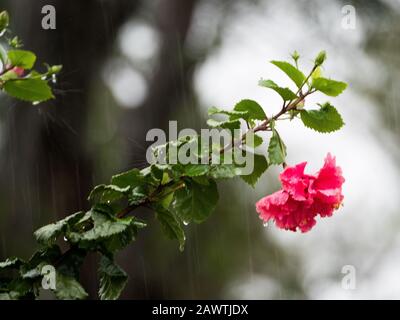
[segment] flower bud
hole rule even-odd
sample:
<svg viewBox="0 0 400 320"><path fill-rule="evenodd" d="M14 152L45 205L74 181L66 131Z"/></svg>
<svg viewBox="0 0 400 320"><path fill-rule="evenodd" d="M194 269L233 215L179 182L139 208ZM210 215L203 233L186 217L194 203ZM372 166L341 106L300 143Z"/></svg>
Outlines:
<svg viewBox="0 0 400 320"><path fill-rule="evenodd" d="M59 73L61 71L62 67L61 65L53 65L51 69L52 73Z"/></svg>
<svg viewBox="0 0 400 320"><path fill-rule="evenodd" d="M9 23L9 16L7 11L4 11L0 12L0 33L1 33L8 27Z"/></svg>
<svg viewBox="0 0 400 320"><path fill-rule="evenodd" d="M62 69L62 65L55 65L51 66L48 66L48 74L50 75L54 75L59 73Z"/></svg>
<svg viewBox="0 0 400 320"><path fill-rule="evenodd" d="M17 76L22 77L24 75L25 69L24 69L20 67L14 67L12 70Z"/></svg>
<svg viewBox="0 0 400 320"><path fill-rule="evenodd" d="M318 66L322 65L326 59L326 53L325 51L321 51L317 56L315 60L315 65Z"/></svg>
<svg viewBox="0 0 400 320"><path fill-rule="evenodd" d="M296 63L298 61L300 57L299 53L295 50L291 55L291 56Z"/></svg>

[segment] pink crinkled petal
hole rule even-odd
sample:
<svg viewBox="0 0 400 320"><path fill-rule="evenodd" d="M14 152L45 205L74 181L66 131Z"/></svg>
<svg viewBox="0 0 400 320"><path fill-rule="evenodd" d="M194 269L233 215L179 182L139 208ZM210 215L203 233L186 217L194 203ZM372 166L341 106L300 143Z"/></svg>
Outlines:
<svg viewBox="0 0 400 320"><path fill-rule="evenodd" d="M333 213L335 209L335 206L331 204L324 202L318 199L316 199L313 204L312 207L312 211L316 212L315 213L315 214L319 214L322 217L327 217L332 216Z"/></svg>
<svg viewBox="0 0 400 320"><path fill-rule="evenodd" d="M321 189L337 189L341 187L345 180L342 175L342 171L340 167L336 166L336 162L334 156L333 158L329 152L325 159L324 165L316 175L316 178L313 186L316 190Z"/></svg>
<svg viewBox="0 0 400 320"><path fill-rule="evenodd" d="M309 177L303 173L307 162L303 162L292 167L286 167L284 171L280 175L280 179L284 190L288 192L292 195L294 199L299 200L306 200L307 196L306 192L308 185L309 181Z"/></svg>
<svg viewBox="0 0 400 320"><path fill-rule="evenodd" d="M283 229L287 230L296 231L298 228L302 232L306 232L310 230L316 224L314 212L310 208L306 207L306 203L302 201L290 200L288 202L293 201L297 203L295 210L291 211L288 215L275 219L276 226Z"/></svg>
<svg viewBox="0 0 400 320"><path fill-rule="evenodd" d="M343 198L342 194L341 193L341 189L330 189L326 190L319 190L314 198L318 198L319 200L332 205L336 205L340 204Z"/></svg>
<svg viewBox="0 0 400 320"><path fill-rule="evenodd" d="M274 193L259 200L256 204L256 211L260 214L260 218L266 221L276 217L276 216L280 216L285 214L287 210L285 210L285 205L289 197L288 193L283 190L281 190Z"/></svg>

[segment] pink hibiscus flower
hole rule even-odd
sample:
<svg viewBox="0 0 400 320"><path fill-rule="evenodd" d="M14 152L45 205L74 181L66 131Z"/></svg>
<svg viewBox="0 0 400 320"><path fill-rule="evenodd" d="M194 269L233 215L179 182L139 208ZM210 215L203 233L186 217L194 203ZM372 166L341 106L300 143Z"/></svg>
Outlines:
<svg viewBox="0 0 400 320"><path fill-rule="evenodd" d="M282 185L282 189L274 193L259 200L256 204L257 211L264 222L274 220L277 227L288 230L295 231L299 230L303 232L309 231L316 223L315 219L317 215L324 217L331 216L343 201L342 186L345 180L342 175L342 171L340 167L336 166L335 159L328 153L323 167L314 175L309 175L304 173L306 162L301 163L291 167L286 167L284 171L280 174L280 178Z"/></svg>

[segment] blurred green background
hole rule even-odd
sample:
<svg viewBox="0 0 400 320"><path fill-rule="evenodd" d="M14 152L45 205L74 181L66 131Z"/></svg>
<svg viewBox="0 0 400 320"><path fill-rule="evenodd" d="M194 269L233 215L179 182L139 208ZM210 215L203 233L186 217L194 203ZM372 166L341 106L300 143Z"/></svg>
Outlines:
<svg viewBox="0 0 400 320"><path fill-rule="evenodd" d="M275 95L257 87L258 78L264 77L287 81L268 61L288 59L291 52L297 49L302 56L301 63L309 68L316 53L323 49L329 53L325 72L336 79L347 81L350 85L346 93L334 103L343 113L347 126L343 131L328 136L314 133L298 124L283 125L281 130L288 147L288 163L308 160L312 169L318 169L328 151L336 155L345 175L345 206L331 218L320 221L309 234L297 234L278 230L271 224L265 228L257 216L254 205L260 197L279 189L278 168L268 170L254 191L239 180L219 183L221 199L217 210L205 224L185 226L188 237L186 250L180 254L176 243L165 238L151 212L139 212L140 216L150 220L150 226L142 231L136 242L119 254L118 259L131 278L121 298L128 299L167 298L171 299L230 298L277 299L310 298L400 298L400 240L398 236L400 197L399 149L400 3L396 0L357 1L181 0L7 0L0 0L0 7L10 12L13 30L24 40L25 47L36 52L40 61L65 65L56 87L56 100L35 107L0 96L0 259L15 255L28 257L36 246L32 233L36 228L89 206L86 197L93 186L108 181L111 175L134 167L145 168L146 132L153 128L168 128L168 120L178 120L178 128L204 128L207 108L214 105L227 108L244 98L253 98L261 102L269 115L281 106ZM96 256L89 256L83 268L82 281L92 298L97 290ZM57 9L57 30L42 30L42 6L51 4ZM356 290L345 290L341 284L345 264L355 266L357 273ZM355 9L355 28L346 28L346 4Z"/></svg>

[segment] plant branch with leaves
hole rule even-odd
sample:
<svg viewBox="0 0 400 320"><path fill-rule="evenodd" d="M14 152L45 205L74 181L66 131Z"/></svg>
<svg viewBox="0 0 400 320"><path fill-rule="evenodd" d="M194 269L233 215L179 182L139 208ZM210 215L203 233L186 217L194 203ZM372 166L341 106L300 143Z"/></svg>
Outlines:
<svg viewBox="0 0 400 320"><path fill-rule="evenodd" d="M184 250L185 236L183 226L192 222L201 223L207 219L216 207L219 198L216 180L239 177L253 187L264 172L272 165L286 165L286 146L278 130L278 121L300 119L306 127L324 133L339 130L343 125L343 120L334 106L328 102L321 103L318 108L309 110L305 106L307 97L316 91L335 98L347 87L345 83L321 76L321 67L326 58L325 52L318 53L311 70L305 75L299 68L299 56L296 51L292 56L294 63L283 61L271 61L274 65L287 75L294 83L296 90L280 86L271 80L260 80L258 85L272 90L279 94L283 101L281 110L277 114L268 116L258 102L249 99L240 101L231 111L214 107L209 109L209 116L228 117L222 120L210 119L206 122L210 128L233 130L246 126L246 133L226 145L212 146L222 158L233 149L252 153L254 168L250 174L243 174L242 167L236 163L226 164L214 164L211 160L214 152L198 148L198 159L210 159L205 163L200 161L196 163L153 164L141 170L135 168L112 177L110 183L96 186L89 196L90 209L72 214L64 219L38 229L34 234L40 248L27 260L12 257L0 263L0 299L34 299L39 297L43 278L43 267L49 265L54 266L56 274L55 296L60 299L84 299L88 295L79 281L80 268L88 253L95 252L101 256L98 271L100 280L99 298L104 299L118 299L128 279L127 275L115 262L116 253L134 241L141 229L147 226L147 222L137 218L136 212L143 208L151 208L167 237L178 240L180 250ZM20 45L19 39L13 38L8 40L8 52L3 46L1 58L3 68L0 74L0 88L17 99L33 102L41 102L53 97L48 81L61 70L59 66L48 67L44 74L32 70L36 57L33 53L17 49ZM181 148L200 141L198 136L182 137L155 149L155 154L162 149L168 152L172 146ZM266 138L256 134L264 131L270 134L266 155L257 151ZM0 18L3 33L7 34L8 15L1 13Z"/></svg>
<svg viewBox="0 0 400 320"><path fill-rule="evenodd" d="M35 65L37 58L33 52L21 49L24 45L17 36L13 36L11 32L8 28L9 24L9 14L5 11L0 12L0 60L1 64L0 75L0 89L12 97L35 104L55 98L49 85L49 81L55 82L57 74L61 71L62 67L58 65L51 66L45 63L46 72L39 72L33 69Z"/></svg>

